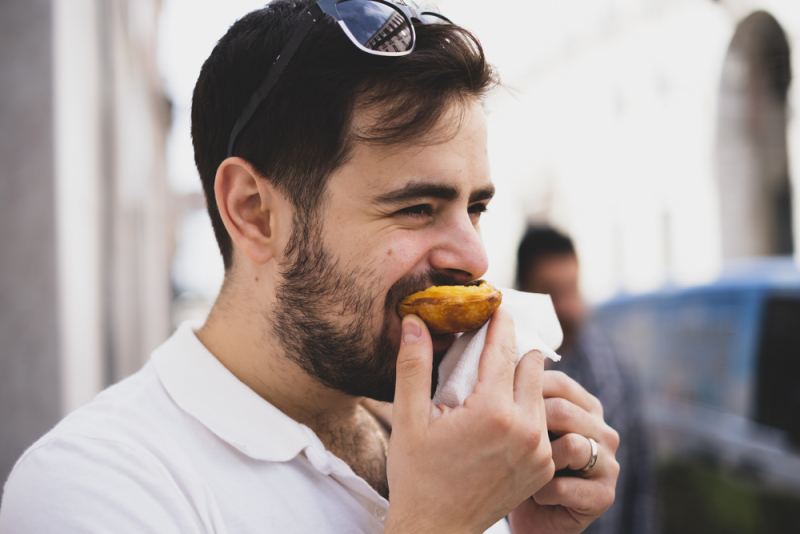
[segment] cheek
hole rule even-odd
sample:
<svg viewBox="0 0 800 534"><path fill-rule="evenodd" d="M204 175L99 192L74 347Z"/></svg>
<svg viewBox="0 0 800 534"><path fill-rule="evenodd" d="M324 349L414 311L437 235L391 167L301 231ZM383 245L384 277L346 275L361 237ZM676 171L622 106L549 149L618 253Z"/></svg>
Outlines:
<svg viewBox="0 0 800 534"><path fill-rule="evenodd" d="M379 250L380 257L378 261L385 276L389 286L405 275L415 271L425 259L429 250L422 239L416 239L409 236L391 240L381 246Z"/></svg>
<svg viewBox="0 0 800 534"><path fill-rule="evenodd" d="M378 251L379 257L376 262L378 269L382 275L382 291L381 304L387 293L391 287L401 279L409 274L422 272L428 269L423 264L428 251L420 239L404 238L406 239L395 239L391 243L385 244ZM396 349L399 349L402 322L397 313L389 312L389 337Z"/></svg>

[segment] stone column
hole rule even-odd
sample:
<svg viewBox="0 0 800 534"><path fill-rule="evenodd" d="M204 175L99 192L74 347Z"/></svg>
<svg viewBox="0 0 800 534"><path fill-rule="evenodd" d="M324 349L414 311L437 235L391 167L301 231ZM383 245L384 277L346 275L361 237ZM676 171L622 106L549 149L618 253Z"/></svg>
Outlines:
<svg viewBox="0 0 800 534"><path fill-rule="evenodd" d="M27 447L56 423L61 415L60 367L57 295L53 113L52 8L50 0L8 0L0 2L0 480L4 481L16 460Z"/></svg>

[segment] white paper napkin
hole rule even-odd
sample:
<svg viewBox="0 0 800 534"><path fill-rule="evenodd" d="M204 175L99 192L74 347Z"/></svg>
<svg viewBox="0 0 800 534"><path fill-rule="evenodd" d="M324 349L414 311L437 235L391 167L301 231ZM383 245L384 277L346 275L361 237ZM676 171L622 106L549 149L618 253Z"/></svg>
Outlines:
<svg viewBox="0 0 800 534"><path fill-rule="evenodd" d="M525 353L538 349L544 356L559 362L560 356L554 352L562 344L563 334L549 295L527 293L508 289L500 289L502 296L501 307L510 312L514 320L518 352L517 363ZM462 334L449 349L439 366L438 383L433 399L432 419L441 415L441 410L435 405L445 405L451 407L461 405L472 392L477 381L479 360L485 344L486 335L491 320L478 330Z"/></svg>

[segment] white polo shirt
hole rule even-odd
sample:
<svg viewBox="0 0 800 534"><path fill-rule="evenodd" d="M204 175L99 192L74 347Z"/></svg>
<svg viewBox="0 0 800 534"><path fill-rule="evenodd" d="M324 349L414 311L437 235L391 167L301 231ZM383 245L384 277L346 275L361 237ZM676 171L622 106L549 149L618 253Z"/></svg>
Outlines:
<svg viewBox="0 0 800 534"><path fill-rule="evenodd" d="M184 323L168 341L154 351L150 362L136 374L101 393L90 403L71 414L25 452L14 468L6 484L0 511L0 531L4 534L65 533L231 533L382 533L390 504L341 460L326 450L313 431L282 413L234 377L197 339L190 324Z"/></svg>

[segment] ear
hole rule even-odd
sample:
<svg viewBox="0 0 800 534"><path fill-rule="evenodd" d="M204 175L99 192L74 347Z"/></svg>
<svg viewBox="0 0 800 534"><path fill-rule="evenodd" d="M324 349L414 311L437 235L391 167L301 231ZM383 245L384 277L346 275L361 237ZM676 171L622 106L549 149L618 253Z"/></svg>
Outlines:
<svg viewBox="0 0 800 534"><path fill-rule="evenodd" d="M232 240L251 262L262 266L281 253L279 221L286 220L279 211L288 209L289 204L286 198L266 179L260 177L251 164L245 160L236 157L224 160L218 169L215 179L215 196L221 218Z"/></svg>

